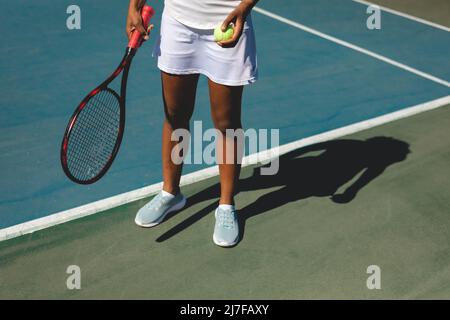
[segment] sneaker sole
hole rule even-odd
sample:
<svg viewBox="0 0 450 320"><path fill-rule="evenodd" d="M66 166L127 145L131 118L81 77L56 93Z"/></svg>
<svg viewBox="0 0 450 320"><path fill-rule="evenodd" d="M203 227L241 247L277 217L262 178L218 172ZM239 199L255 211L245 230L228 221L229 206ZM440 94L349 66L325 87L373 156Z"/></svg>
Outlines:
<svg viewBox="0 0 450 320"><path fill-rule="evenodd" d="M218 241L215 237L215 235L213 235L213 242L217 245L221 247L231 247L237 244L239 240L239 238L237 238L234 242L230 243L227 243L222 241Z"/></svg>
<svg viewBox="0 0 450 320"><path fill-rule="evenodd" d="M179 203L172 207L163 214L157 221L147 224L143 224L139 222L135 219L135 223L139 226L141 227L148 228L155 226L161 223L168 214L172 212L180 210L185 206L187 201L185 197L183 197L183 200L179 202Z"/></svg>

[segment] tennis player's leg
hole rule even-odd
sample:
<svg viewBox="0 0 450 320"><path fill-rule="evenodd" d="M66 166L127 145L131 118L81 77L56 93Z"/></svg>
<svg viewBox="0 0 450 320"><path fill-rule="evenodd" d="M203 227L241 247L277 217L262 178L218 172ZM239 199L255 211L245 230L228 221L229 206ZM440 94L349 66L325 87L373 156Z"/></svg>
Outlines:
<svg viewBox="0 0 450 320"><path fill-rule="evenodd" d="M242 129L241 118L241 107L243 86L228 86L215 83L209 79L210 102L212 119L215 127L220 133L217 142L217 159L219 164L220 182L220 194L219 207L215 210L216 222L213 238L214 242L220 246L231 246L237 243L239 234L238 223L236 212L234 205L234 196L238 182L241 165L241 159L237 158L242 155L238 154L239 143L243 142L236 138L227 136L226 129Z"/></svg>
<svg viewBox="0 0 450 320"><path fill-rule="evenodd" d="M221 133L218 140L217 153L220 174L221 192L219 204L227 204L234 205L234 196L241 166L237 151L238 143L237 139L227 139L226 134L226 129L242 129L241 118L241 106L243 86L229 86L218 84L209 80L211 115L215 128ZM227 155L227 151L233 153ZM232 159L231 163L227 160Z"/></svg>
<svg viewBox="0 0 450 320"><path fill-rule="evenodd" d="M172 194L177 194L179 191L179 186L182 170L182 164L177 164L172 161L172 151L180 141L172 141L171 137L174 130L179 129L185 129L189 130L189 121L192 115L194 109L196 92L199 74L185 75L175 75L161 72L162 86L165 117L162 134L162 150L163 190Z"/></svg>
<svg viewBox="0 0 450 320"><path fill-rule="evenodd" d="M186 200L179 190L179 185L182 169L182 163L174 162L172 158L172 150L178 147L180 140L172 141L172 134L174 130L181 129L189 130L189 121L192 115L194 107L197 84L199 75L175 75L161 72L162 89L165 117L162 135L162 160L163 182L163 189L149 202L140 209L137 214L135 220L136 224L143 227L152 227L157 225L162 222L167 215L171 212L182 209L186 205ZM186 155L179 155L183 157Z"/></svg>

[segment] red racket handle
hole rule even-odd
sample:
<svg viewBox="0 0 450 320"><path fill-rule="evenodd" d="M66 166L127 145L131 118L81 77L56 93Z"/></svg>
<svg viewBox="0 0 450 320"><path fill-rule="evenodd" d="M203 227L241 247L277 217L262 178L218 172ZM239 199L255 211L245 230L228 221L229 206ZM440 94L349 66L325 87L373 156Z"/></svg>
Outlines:
<svg viewBox="0 0 450 320"><path fill-rule="evenodd" d="M155 12L153 8L151 6L145 5L142 9L141 14L144 28L147 29L148 26L151 19ZM138 48L141 44L141 40L142 36L136 29L132 34L131 38L128 44L129 49L130 48Z"/></svg>

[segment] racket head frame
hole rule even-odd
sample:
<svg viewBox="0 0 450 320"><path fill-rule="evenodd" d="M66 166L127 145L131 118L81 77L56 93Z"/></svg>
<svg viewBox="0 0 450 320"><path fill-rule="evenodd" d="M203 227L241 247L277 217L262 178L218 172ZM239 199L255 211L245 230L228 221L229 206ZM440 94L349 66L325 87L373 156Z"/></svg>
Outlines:
<svg viewBox="0 0 450 320"><path fill-rule="evenodd" d="M61 145L60 158L61 164L64 172L69 179L76 183L85 185L94 183L104 176L111 166L119 150L123 137L125 126L125 111L126 89L128 74L136 49L127 47L126 52L121 62L114 72L102 83L85 96L72 115L67 125ZM107 162L97 175L96 175L90 179L84 180L75 177L69 170L67 158L67 151L72 130L80 114L90 99L103 90L107 91L114 95L119 101L120 114L119 123L119 129L115 144L110 156ZM122 73L120 95L115 91L109 88L108 85Z"/></svg>

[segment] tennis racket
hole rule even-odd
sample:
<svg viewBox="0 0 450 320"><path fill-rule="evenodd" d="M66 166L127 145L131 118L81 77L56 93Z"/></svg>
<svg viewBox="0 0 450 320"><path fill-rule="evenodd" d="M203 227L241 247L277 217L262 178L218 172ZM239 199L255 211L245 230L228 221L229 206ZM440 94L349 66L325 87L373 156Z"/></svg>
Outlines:
<svg viewBox="0 0 450 320"><path fill-rule="evenodd" d="M60 155L62 167L66 175L73 181L80 184L91 184L98 180L108 171L118 152L123 135L125 124L125 102L128 73L133 58L142 41L141 33L135 31L132 35L123 58L116 70L102 83L87 95L78 106L70 119L64 134ZM142 8L141 14L144 28L146 29L154 12L153 8L147 5ZM113 90L109 85L122 73L120 94Z"/></svg>

